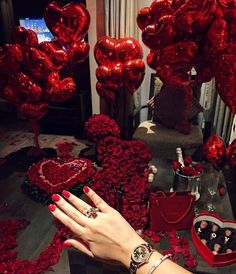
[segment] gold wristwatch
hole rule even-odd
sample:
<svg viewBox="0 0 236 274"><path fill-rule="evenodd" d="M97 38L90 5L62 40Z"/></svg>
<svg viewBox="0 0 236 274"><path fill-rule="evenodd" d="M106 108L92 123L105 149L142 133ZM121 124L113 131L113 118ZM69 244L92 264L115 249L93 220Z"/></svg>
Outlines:
<svg viewBox="0 0 236 274"><path fill-rule="evenodd" d="M151 245L147 243L143 243L134 248L134 249L131 255L131 260L129 270L131 274L136 274L137 269L144 264L148 262L151 255L154 251L154 250Z"/></svg>

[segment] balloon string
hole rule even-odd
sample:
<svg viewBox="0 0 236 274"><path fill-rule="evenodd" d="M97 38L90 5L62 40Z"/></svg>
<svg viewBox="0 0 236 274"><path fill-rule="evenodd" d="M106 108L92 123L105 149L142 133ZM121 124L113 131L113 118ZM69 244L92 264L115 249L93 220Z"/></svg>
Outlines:
<svg viewBox="0 0 236 274"><path fill-rule="evenodd" d="M36 148L39 149L40 149L39 140L39 125L37 121L38 120L33 120L31 121L30 122L30 127L33 129L34 133L34 143Z"/></svg>

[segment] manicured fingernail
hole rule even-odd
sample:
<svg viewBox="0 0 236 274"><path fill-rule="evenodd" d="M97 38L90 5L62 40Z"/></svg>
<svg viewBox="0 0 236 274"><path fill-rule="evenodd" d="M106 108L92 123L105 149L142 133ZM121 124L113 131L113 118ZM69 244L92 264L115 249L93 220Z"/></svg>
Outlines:
<svg viewBox="0 0 236 274"><path fill-rule="evenodd" d="M83 189L84 192L87 193L89 192L89 187L88 186L84 186Z"/></svg>
<svg viewBox="0 0 236 274"><path fill-rule="evenodd" d="M58 202L60 200L60 196L57 194L53 194L52 197L51 197L54 202Z"/></svg>
<svg viewBox="0 0 236 274"><path fill-rule="evenodd" d="M56 205L52 204L50 204L49 203L48 208L51 212L54 212L56 209Z"/></svg>
<svg viewBox="0 0 236 274"><path fill-rule="evenodd" d="M63 245L65 247L71 247L72 245L72 244L68 242L64 242Z"/></svg>
<svg viewBox="0 0 236 274"><path fill-rule="evenodd" d="M70 193L68 191L64 190L62 192L63 197L67 198L67 200L70 196Z"/></svg>

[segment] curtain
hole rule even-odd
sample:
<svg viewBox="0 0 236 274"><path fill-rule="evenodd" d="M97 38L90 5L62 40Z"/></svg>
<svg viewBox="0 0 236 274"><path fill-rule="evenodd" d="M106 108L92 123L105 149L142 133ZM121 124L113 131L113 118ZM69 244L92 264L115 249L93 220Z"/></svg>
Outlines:
<svg viewBox="0 0 236 274"><path fill-rule="evenodd" d="M12 1L10 0L0 0L0 22L1 24L4 37L4 42L11 42L11 35L14 28L15 23L14 22L14 17L13 12Z"/></svg>
<svg viewBox="0 0 236 274"><path fill-rule="evenodd" d="M139 30L136 22L136 18L139 10L138 0L128 0L130 1L122 0L105 0L105 35L118 39L128 37L132 37L139 40ZM117 113L117 120L121 128L121 131L124 138L129 137L129 131L128 118L131 113L136 106L140 105L141 100L140 97L140 87L133 96L126 92L124 88L119 91L119 95L118 102L119 109Z"/></svg>
<svg viewBox="0 0 236 274"><path fill-rule="evenodd" d="M139 41L139 30L136 22L136 18L139 10L138 0L105 0L105 16L106 14L105 23L105 31L106 35L118 39L128 37L132 37ZM140 105L140 89L133 95L134 105L136 106Z"/></svg>

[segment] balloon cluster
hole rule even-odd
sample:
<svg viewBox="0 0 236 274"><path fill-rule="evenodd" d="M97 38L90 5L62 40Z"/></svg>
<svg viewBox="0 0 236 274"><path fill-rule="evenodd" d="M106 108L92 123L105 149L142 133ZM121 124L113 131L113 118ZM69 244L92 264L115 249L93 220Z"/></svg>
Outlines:
<svg viewBox="0 0 236 274"><path fill-rule="evenodd" d="M223 168L226 163L228 164L230 168L235 169L236 169L236 138L226 149L226 146L223 140L220 136L216 135L213 135L208 138L204 144L203 149L203 153L206 158L216 170L219 170Z"/></svg>
<svg viewBox="0 0 236 274"><path fill-rule="evenodd" d="M105 36L98 40L95 46L94 51L95 58L99 66L96 71L96 76L98 81L96 85L96 88L99 95L106 100L113 102L115 101L115 94L122 86L131 94L133 94L141 84L143 80L145 73L145 65L142 60L143 54L142 49L137 40L130 38L124 38L117 40L107 36Z"/></svg>
<svg viewBox="0 0 236 274"><path fill-rule="evenodd" d="M160 79L167 85L182 87L186 87L190 85L190 74L192 67L197 71L196 82L201 83L209 81L215 76L217 90L221 98L234 114L236 111L236 68L234 64L236 60L236 0L154 0L151 5L140 10L137 17L137 22L139 27L142 31L142 39L144 43L150 50L147 60L148 65L155 70Z"/></svg>
<svg viewBox="0 0 236 274"><path fill-rule="evenodd" d="M50 30L55 37L53 41L39 43L36 33L31 30L17 26L13 34L13 43L4 45L0 50L0 96L13 104L17 105L18 111L21 116L30 120L38 120L46 114L50 103L57 103L62 102L70 98L74 93L76 89L76 85L72 77L68 77L61 79L60 73L63 68L70 63L75 63L82 62L88 55L89 47L87 43L82 41L88 30L90 19L89 13L82 4L72 3L62 6L53 1L48 4L45 11L45 20Z"/></svg>

